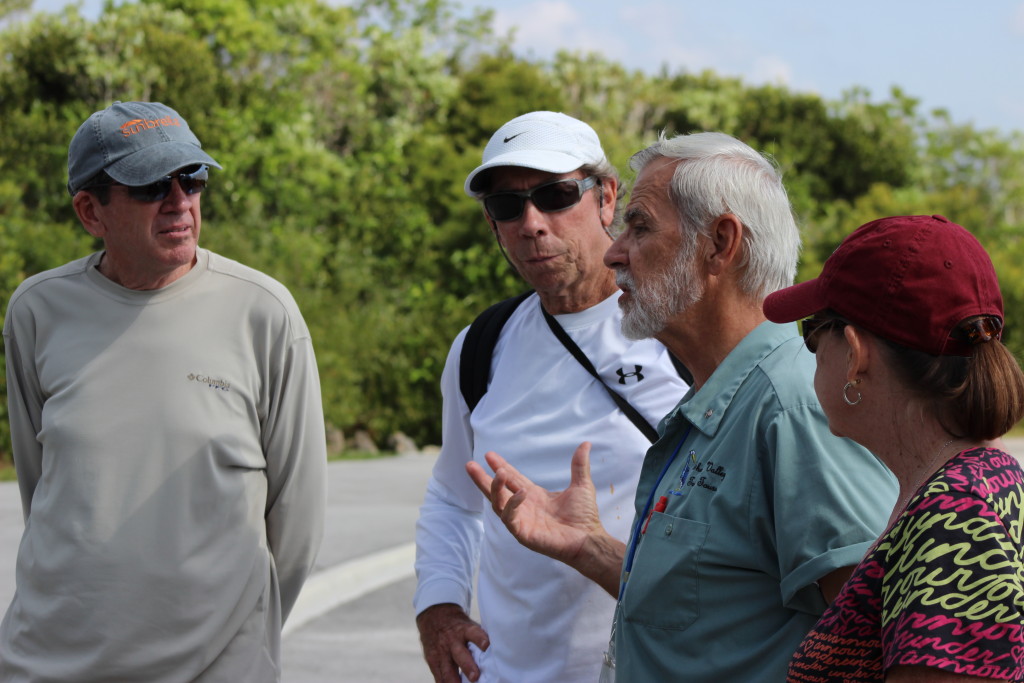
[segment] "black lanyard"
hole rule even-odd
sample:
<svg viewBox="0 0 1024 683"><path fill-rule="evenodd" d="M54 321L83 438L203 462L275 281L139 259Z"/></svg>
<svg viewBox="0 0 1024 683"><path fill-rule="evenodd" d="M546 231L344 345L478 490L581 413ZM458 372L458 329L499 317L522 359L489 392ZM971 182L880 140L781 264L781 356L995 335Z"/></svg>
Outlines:
<svg viewBox="0 0 1024 683"><path fill-rule="evenodd" d="M604 382L591 362L555 319L541 306L544 317L549 327L562 344L591 375L596 378L618 407L643 434L653 443L657 441L659 437L656 429L625 399Z"/></svg>

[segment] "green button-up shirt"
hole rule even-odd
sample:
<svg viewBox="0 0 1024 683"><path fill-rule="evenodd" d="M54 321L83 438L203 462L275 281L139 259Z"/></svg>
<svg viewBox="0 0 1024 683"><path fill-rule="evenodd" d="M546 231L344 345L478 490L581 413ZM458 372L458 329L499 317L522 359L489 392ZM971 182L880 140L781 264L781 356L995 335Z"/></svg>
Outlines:
<svg viewBox="0 0 1024 683"><path fill-rule="evenodd" d="M896 499L896 480L873 455L848 439L833 436L813 390L814 356L806 350L794 326L765 322L743 339L696 394L691 390L660 424L661 438L646 455L636 496L635 555L629 572L623 571L624 588L616 615L615 636L618 681L784 681L790 656L826 606L816 581L839 567L856 565L883 528Z"/></svg>

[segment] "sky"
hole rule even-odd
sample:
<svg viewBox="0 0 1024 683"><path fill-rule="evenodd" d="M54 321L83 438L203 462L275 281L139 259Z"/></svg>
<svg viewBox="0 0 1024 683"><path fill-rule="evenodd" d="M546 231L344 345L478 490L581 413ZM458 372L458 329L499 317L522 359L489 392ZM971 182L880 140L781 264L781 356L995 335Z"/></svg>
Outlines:
<svg viewBox="0 0 1024 683"><path fill-rule="evenodd" d="M494 25L499 35L515 30L514 50L527 58L546 59L560 49L598 53L629 68L655 73L665 66L671 71L701 72L707 68L722 76L740 77L747 85L778 84L795 91L814 92L831 101L853 87L867 88L873 101L885 100L893 85L920 101L920 112L945 108L956 123L971 123L977 127L1024 131L1024 0L779 0L770 3L763 0L457 0L462 6L494 9ZM35 0L35 9L51 11L66 4L65 0ZM103 0L83 0L82 13L95 18Z"/></svg>

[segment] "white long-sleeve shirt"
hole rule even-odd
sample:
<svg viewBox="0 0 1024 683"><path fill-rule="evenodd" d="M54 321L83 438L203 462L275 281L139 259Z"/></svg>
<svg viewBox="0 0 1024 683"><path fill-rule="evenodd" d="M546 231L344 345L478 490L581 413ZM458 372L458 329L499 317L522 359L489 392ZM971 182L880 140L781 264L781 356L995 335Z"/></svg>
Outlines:
<svg viewBox="0 0 1024 683"><path fill-rule="evenodd" d="M122 288L98 273L99 253L27 279L11 298L4 327L11 432L26 525L17 560L16 594L0 628L0 681L277 681L280 675L280 630L314 561L321 539L325 494L325 440L319 381L308 330L290 293L270 277L201 249L196 266L185 276L158 291L136 291Z"/></svg>
<svg viewBox="0 0 1024 683"><path fill-rule="evenodd" d="M571 454L582 441L592 441L591 468L603 524L613 536L626 541L633 516L634 495L640 466L650 443L616 406L605 390L556 339L543 318L538 297L533 294L518 307L504 327L492 357L490 387L471 415L459 389L460 355L466 331L460 332L449 353L441 382L444 400L442 449L428 487L416 531L418 586L413 604L417 613L434 604L455 603L469 610L479 555L479 615L492 643L486 652L477 654L484 682L596 681L603 651L608 642L615 600L570 567L521 547L492 512L464 469L471 458L484 464L483 453L493 449L540 486L554 491L569 485ZM594 365L601 377L655 426L685 393L687 386L679 377L664 346L652 340L630 341L621 336L618 293L584 312L554 316Z"/></svg>

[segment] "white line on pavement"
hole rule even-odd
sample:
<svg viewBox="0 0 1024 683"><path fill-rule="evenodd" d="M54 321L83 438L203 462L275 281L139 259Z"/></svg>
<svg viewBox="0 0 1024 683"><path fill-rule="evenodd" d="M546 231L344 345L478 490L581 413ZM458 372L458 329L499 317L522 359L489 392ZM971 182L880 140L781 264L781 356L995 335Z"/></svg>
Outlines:
<svg viewBox="0 0 1024 683"><path fill-rule="evenodd" d="M351 561L314 574L306 582L282 630L284 638L307 623L341 605L398 581L406 579L414 574L415 544L410 542Z"/></svg>

